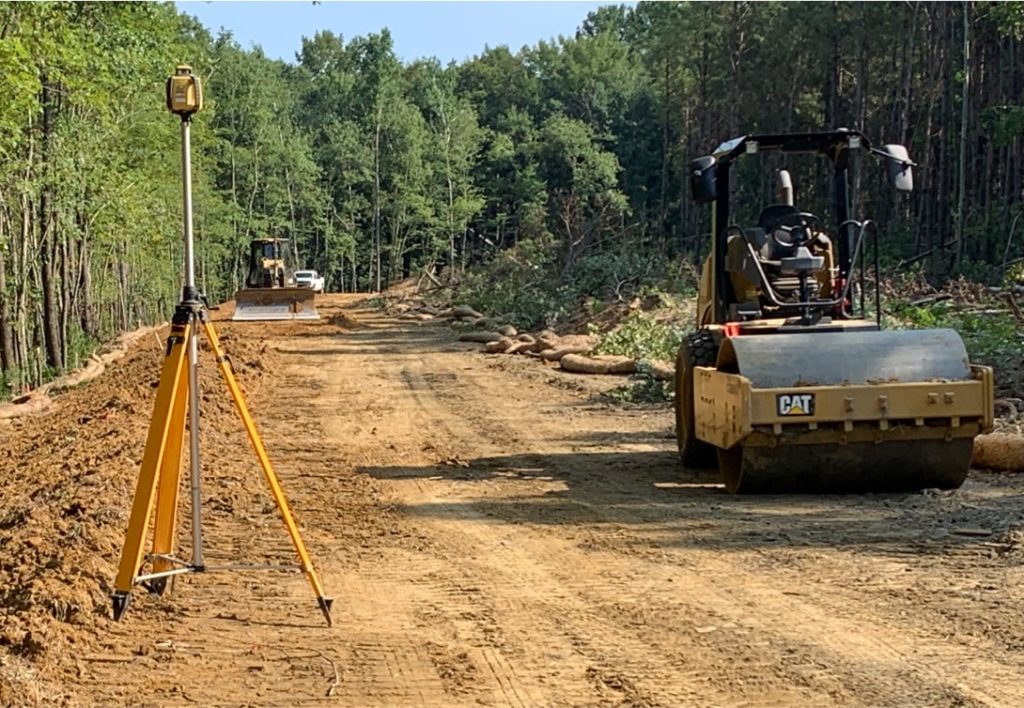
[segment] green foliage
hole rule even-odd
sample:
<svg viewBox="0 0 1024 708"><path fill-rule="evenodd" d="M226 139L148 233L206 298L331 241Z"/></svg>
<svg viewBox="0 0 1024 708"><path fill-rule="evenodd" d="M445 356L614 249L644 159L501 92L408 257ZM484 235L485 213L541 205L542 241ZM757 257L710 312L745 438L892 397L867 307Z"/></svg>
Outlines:
<svg viewBox="0 0 1024 708"><path fill-rule="evenodd" d="M914 329L948 328L957 331L962 338L973 363L992 366L998 370L1005 367L1015 368L1019 365L1021 348L1024 344L1024 330L1011 314L1006 312L990 312L982 313L950 306L946 301L923 306L902 305L893 309L896 325Z"/></svg>
<svg viewBox="0 0 1024 708"><path fill-rule="evenodd" d="M459 288L459 297L478 309L509 322L522 329L533 329L548 326L570 314L576 305L570 288L557 282L552 239L548 237L522 241L515 247L498 252L488 264L468 270Z"/></svg>
<svg viewBox="0 0 1024 708"><path fill-rule="evenodd" d="M617 402L627 404L664 404L670 402L674 399L674 383L670 381L660 381L648 375L644 375L641 370L639 380L625 384L608 391L603 395Z"/></svg>
<svg viewBox="0 0 1024 708"><path fill-rule="evenodd" d="M667 361L674 361L681 342L689 328L684 326L662 323L639 311L632 311L625 317L617 328L604 336L595 349L595 353L628 356L632 357L641 362L654 360Z"/></svg>
<svg viewBox="0 0 1024 708"><path fill-rule="evenodd" d="M1007 268L1004 274L1000 285L1005 288L1009 288L1024 285L1024 260Z"/></svg>

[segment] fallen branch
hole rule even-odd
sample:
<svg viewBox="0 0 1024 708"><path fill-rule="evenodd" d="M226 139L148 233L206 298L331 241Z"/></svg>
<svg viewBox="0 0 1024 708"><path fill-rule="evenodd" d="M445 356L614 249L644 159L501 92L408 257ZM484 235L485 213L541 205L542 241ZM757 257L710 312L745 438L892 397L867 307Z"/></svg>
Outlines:
<svg viewBox="0 0 1024 708"><path fill-rule="evenodd" d="M1012 293L1004 293L1004 299L1017 320L1022 323L1024 323L1024 314L1015 300Z"/></svg>
<svg viewBox="0 0 1024 708"><path fill-rule="evenodd" d="M921 298L914 300L909 303L912 306L918 306L948 300L952 298L952 295L947 293L938 293L938 294Z"/></svg>

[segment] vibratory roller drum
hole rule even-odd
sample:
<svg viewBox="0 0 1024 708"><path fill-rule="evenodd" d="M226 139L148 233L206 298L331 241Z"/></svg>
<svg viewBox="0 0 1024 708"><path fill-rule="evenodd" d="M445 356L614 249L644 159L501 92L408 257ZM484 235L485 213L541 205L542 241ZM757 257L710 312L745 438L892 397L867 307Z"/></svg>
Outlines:
<svg viewBox="0 0 1024 708"><path fill-rule="evenodd" d="M933 488L952 489L961 486L969 470L974 436L991 426L991 369L971 366L962 339L952 330L920 331L854 331L727 337L722 340L716 367L695 367L694 394L696 437L718 447L718 461L727 490L736 493L804 493L897 492Z"/></svg>

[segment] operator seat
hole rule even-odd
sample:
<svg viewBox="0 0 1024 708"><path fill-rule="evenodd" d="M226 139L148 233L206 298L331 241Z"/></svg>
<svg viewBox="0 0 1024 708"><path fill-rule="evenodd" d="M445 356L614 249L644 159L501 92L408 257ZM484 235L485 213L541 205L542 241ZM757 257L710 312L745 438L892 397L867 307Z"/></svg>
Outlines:
<svg viewBox="0 0 1024 708"><path fill-rule="evenodd" d="M766 243L761 252L764 271L773 288L783 300L798 299L800 280L798 274L802 271L813 275L809 288L811 297L817 297L822 290L827 291L827 279L824 273L818 276L827 263L831 267L831 259L824 256L831 251L831 241L824 233L806 235L812 239L801 245L789 245L786 240L774 237L772 233L785 217L799 214L800 210L792 205L781 203L769 205L763 208L758 219L758 230L763 229Z"/></svg>
<svg viewBox="0 0 1024 708"><path fill-rule="evenodd" d="M763 230L768 239L767 259L772 260L777 260L783 257L790 256L795 253L795 249L786 249L770 237L774 228L782 218L800 213L799 209L792 205L782 203L769 205L763 208L758 218L758 227Z"/></svg>

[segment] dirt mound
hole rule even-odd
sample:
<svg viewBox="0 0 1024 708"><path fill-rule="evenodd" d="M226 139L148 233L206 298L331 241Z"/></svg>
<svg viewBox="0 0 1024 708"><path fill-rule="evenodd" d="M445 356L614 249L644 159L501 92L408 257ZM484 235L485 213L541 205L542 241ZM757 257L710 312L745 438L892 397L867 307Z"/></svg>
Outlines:
<svg viewBox="0 0 1024 708"><path fill-rule="evenodd" d="M0 461L0 652L37 660L68 645L87 645L96 640L97 626L109 623L111 585L114 579L164 355L165 328L158 337L146 337L134 342L124 358L109 365L103 375L86 385L55 396L49 413L13 419L3 432L4 446ZM262 398L266 372L277 367L277 354L260 341L229 325L217 328L247 399ZM238 425L232 403L204 339L200 337L201 349L200 381L204 435L216 436ZM14 685L14 672L0 669L0 684Z"/></svg>
<svg viewBox="0 0 1024 708"><path fill-rule="evenodd" d="M327 322L331 325L347 331L363 328L364 327L361 323L349 316L339 312L331 314L327 319Z"/></svg>

